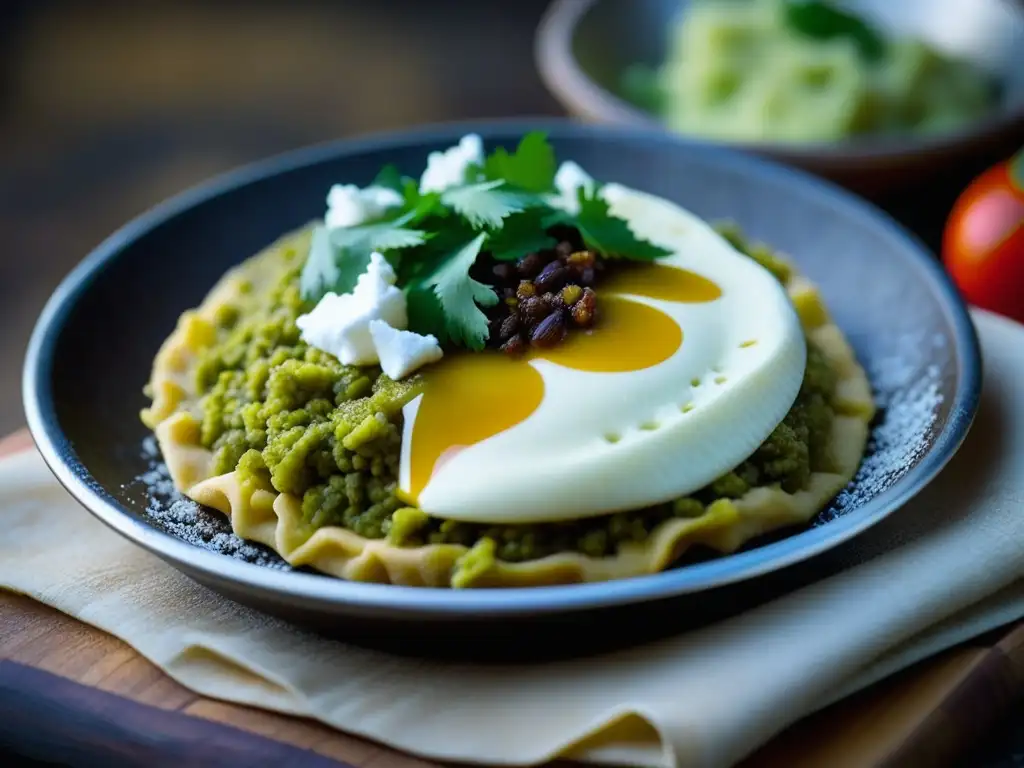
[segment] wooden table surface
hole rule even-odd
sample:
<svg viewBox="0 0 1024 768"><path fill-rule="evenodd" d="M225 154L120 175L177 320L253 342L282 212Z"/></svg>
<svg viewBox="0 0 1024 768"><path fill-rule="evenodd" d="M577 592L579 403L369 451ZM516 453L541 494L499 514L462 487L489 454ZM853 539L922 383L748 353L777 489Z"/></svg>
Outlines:
<svg viewBox="0 0 1024 768"><path fill-rule="evenodd" d="M314 722L212 700L183 688L120 640L24 596L0 590L0 744L11 756L67 765L138 766L325 766L359 768L401 768L436 765L334 730ZM1024 623L973 641L928 660L796 724L744 763L744 768L816 768L820 766L923 767L949 765L976 752L995 724L1006 716L1024 689ZM0 457L32 447L26 432L0 441Z"/></svg>

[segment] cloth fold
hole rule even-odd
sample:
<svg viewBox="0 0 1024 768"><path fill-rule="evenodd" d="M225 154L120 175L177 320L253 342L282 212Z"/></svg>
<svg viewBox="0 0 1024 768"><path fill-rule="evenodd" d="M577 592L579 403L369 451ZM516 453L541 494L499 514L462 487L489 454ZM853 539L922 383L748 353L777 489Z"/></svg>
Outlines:
<svg viewBox="0 0 1024 768"><path fill-rule="evenodd" d="M321 638L219 598L107 529L78 506L57 484L34 451L0 462L0 586L26 594L122 638L178 681L204 695L312 718L428 758L514 765L531 764L562 756L593 762L653 766L725 766L734 764L793 721L941 649L1024 616L1024 393L1024 327L981 311L973 313L985 354L985 388L980 414L966 444L942 475L919 497L864 536L909 541L863 563L734 618L674 638L599 657L533 666L474 666L395 657Z"/></svg>

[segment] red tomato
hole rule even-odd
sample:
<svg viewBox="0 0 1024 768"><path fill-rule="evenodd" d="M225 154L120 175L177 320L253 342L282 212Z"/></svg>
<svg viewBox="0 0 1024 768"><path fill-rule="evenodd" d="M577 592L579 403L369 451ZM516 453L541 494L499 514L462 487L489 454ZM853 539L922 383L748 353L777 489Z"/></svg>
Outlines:
<svg viewBox="0 0 1024 768"><path fill-rule="evenodd" d="M942 247L944 264L966 300L975 305L1024 322L1024 149L1010 160L997 164L975 179L959 197L946 223Z"/></svg>

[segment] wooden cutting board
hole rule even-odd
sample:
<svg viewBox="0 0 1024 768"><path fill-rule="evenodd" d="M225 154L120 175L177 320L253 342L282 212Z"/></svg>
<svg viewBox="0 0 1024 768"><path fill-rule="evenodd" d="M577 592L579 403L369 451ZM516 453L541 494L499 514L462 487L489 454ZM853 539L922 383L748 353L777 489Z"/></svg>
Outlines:
<svg viewBox="0 0 1024 768"><path fill-rule="evenodd" d="M212 700L183 688L120 640L21 595L0 591L0 759L4 748L38 760L78 765L204 768L208 766L279 766L373 768L405 768L437 765L334 730L314 722ZM745 762L742 768L875 768L943 766L977 749L989 729L1008 712L1024 691L1024 627L1024 623L961 646L890 678L793 726ZM0 441L0 456L32 447L26 432Z"/></svg>

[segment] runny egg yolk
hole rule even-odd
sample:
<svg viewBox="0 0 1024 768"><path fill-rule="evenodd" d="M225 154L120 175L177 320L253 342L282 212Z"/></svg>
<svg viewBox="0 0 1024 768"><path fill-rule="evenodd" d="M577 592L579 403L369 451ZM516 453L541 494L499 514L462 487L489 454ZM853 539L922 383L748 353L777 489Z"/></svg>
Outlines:
<svg viewBox="0 0 1024 768"><path fill-rule="evenodd" d="M577 371L604 373L637 371L659 364L673 355L683 342L683 332L675 320L656 308L628 299L625 294L681 303L709 303L721 297L721 289L713 282L686 269L652 264L628 268L608 278L602 286L598 321L592 330L570 332L563 343L552 349L531 349L522 357L513 359L497 351L451 355L424 372L425 385L412 430L409 487L401 496L413 504L434 473L457 452L525 421L540 405L544 396L544 379L529 361L541 359Z"/></svg>

